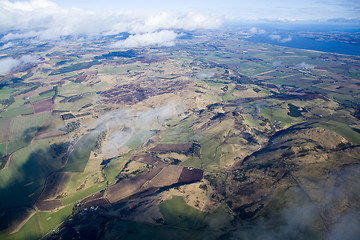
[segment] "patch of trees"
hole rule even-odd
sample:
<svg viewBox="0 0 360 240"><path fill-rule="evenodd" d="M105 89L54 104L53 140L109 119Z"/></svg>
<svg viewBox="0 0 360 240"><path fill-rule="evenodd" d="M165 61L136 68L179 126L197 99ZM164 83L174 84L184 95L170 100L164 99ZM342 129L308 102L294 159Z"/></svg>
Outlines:
<svg viewBox="0 0 360 240"><path fill-rule="evenodd" d="M66 123L65 129L61 129L64 130L68 133L69 133L79 128L80 126L80 122L76 121L72 122L71 122L67 124Z"/></svg>
<svg viewBox="0 0 360 240"><path fill-rule="evenodd" d="M83 98L83 96L81 95L76 95L68 97L60 96L60 95L58 96L63 97L65 98L61 100L60 103L69 102L75 102Z"/></svg>
<svg viewBox="0 0 360 240"><path fill-rule="evenodd" d="M254 82L248 77L244 75L239 75L237 76L231 76L230 79L232 81L239 84L250 84Z"/></svg>
<svg viewBox="0 0 360 240"><path fill-rule="evenodd" d="M171 157L169 157L170 163L172 165L177 165L182 162L178 159Z"/></svg>
<svg viewBox="0 0 360 240"><path fill-rule="evenodd" d="M360 105L355 111L353 115L355 117L360 120Z"/></svg>
<svg viewBox="0 0 360 240"><path fill-rule="evenodd" d="M251 133L244 132L243 134L242 132L242 137L250 143L254 144L258 144L258 142L253 135L249 134Z"/></svg>
<svg viewBox="0 0 360 240"><path fill-rule="evenodd" d="M28 93L28 92L36 90L40 85L41 84L38 84L28 89L26 89L22 91L17 93L16 95L19 95Z"/></svg>
<svg viewBox="0 0 360 240"><path fill-rule="evenodd" d="M98 136L96 143L95 142L94 150L100 150L100 149L102 145L103 140L105 140L107 132L106 131L102 131Z"/></svg>
<svg viewBox="0 0 360 240"><path fill-rule="evenodd" d="M4 168L8 160L10 155L3 155L5 156L1 156L0 159L0 170Z"/></svg>
<svg viewBox="0 0 360 240"><path fill-rule="evenodd" d="M287 114L292 117L300 117L302 116L302 112L307 112L307 110L305 109L300 110L300 107L298 107L290 103L289 105L288 103L289 108L289 112Z"/></svg>
<svg viewBox="0 0 360 240"><path fill-rule="evenodd" d="M90 103L88 104L87 104L81 107L82 109L90 107L94 104Z"/></svg>
<svg viewBox="0 0 360 240"><path fill-rule="evenodd" d="M41 96L42 95L46 95L44 94L50 93L54 91L54 87L53 89L51 89L44 91L38 94Z"/></svg>
<svg viewBox="0 0 360 240"><path fill-rule="evenodd" d="M66 120L71 119L76 117L73 115L74 114L69 113L67 114L65 114L61 115L61 116L63 120Z"/></svg>
<svg viewBox="0 0 360 240"><path fill-rule="evenodd" d="M133 50L129 50L125 51L118 51L110 52L107 54L102 54L104 55L94 57L94 59L105 59L117 57L132 58L137 56L138 54Z"/></svg>
<svg viewBox="0 0 360 240"><path fill-rule="evenodd" d="M261 90L257 88L253 88L253 91L257 93L259 93Z"/></svg>
<svg viewBox="0 0 360 240"><path fill-rule="evenodd" d="M234 212L238 213L238 215L240 218L241 219L249 219L254 217L260 210L264 208L264 206L263 204L259 204L257 208L253 211L248 210L251 209L253 209L255 204L256 205L259 203L257 202L252 202L254 203L245 204L237 208L233 209Z"/></svg>
<svg viewBox="0 0 360 240"><path fill-rule="evenodd" d="M225 117L227 113L219 113L221 112L218 113L212 117L211 116L211 120L221 119Z"/></svg>
<svg viewBox="0 0 360 240"><path fill-rule="evenodd" d="M213 104L207 105L206 108L210 111L214 110L216 107L221 106L222 106L222 103L215 103Z"/></svg>
<svg viewBox="0 0 360 240"><path fill-rule="evenodd" d="M7 99L0 99L0 104L3 105L9 106L10 105L15 102L14 98L15 97L11 96Z"/></svg>
<svg viewBox="0 0 360 240"><path fill-rule="evenodd" d="M74 64L67 66L61 68L51 72L49 75L49 76L53 75L57 75L66 73L80 70L85 69L87 69L95 65L98 65L102 63L98 61L92 61L90 62L86 62Z"/></svg>
<svg viewBox="0 0 360 240"><path fill-rule="evenodd" d="M64 142L60 143L54 143L50 145L50 149L52 150L53 157L56 157L67 153L68 149L70 145L70 143L68 142Z"/></svg>
<svg viewBox="0 0 360 240"><path fill-rule="evenodd" d="M197 141L193 141L193 142L190 148L189 147L189 151L184 154L186 155L190 155L200 157L201 150L201 146Z"/></svg>

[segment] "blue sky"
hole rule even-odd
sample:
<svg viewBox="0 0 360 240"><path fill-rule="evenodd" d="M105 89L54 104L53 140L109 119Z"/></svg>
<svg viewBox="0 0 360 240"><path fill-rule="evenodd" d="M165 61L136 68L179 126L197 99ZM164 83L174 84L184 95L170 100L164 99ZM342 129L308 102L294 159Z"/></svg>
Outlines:
<svg viewBox="0 0 360 240"><path fill-rule="evenodd" d="M179 1L175 0L134 0L132 1L114 0L54 0L60 7L76 7L91 10L111 10L122 11L126 10L137 11L181 11L185 12L190 11L194 11L226 18L231 20L236 19L259 19L263 18L280 19L292 19L307 20L318 19L341 18L359 18L360 14L360 0L279 0L256 0L254 1L248 0L183 0Z"/></svg>

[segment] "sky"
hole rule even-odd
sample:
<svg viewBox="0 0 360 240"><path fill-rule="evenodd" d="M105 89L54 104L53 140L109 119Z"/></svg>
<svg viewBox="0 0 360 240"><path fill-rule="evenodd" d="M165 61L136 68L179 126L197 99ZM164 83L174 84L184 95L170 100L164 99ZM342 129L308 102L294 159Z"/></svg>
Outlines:
<svg viewBox="0 0 360 240"><path fill-rule="evenodd" d="M64 7L75 7L92 10L117 10L122 11L127 10L136 11L140 10L151 11L194 11L206 14L210 14L219 17L224 17L230 20L243 19L259 19L263 18L278 19L286 19L309 20L318 19L341 18L359 18L360 14L360 0L257 0L253 1L249 0L183 0L180 1L176 0L135 0L131 1L117 0L54 0L58 5Z"/></svg>

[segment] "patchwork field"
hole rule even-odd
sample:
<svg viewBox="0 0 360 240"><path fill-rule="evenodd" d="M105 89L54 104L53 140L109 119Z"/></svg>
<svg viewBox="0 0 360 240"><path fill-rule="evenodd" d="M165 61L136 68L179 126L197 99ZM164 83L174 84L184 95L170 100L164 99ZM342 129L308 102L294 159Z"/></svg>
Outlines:
<svg viewBox="0 0 360 240"><path fill-rule="evenodd" d="M104 47L105 38L87 45L86 41L32 48L43 58L40 62L0 78L0 239L89 239L93 238L118 239L231 239L237 236L242 239L261 239L264 229L273 228L269 239L321 239L351 214L358 217L358 206L360 123L360 70L359 57L302 50L246 41L246 35L228 30L222 34L193 32L188 39L179 38L175 46L112 50ZM288 228L289 215L299 216L297 228ZM307 222L300 219L305 213L312 218ZM289 231L286 236L281 231L283 226Z"/></svg>

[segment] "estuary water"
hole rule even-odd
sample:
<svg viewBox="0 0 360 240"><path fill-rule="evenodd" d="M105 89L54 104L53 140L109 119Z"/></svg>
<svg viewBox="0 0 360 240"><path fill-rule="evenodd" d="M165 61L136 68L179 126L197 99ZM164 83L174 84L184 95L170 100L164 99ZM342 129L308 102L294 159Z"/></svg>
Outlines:
<svg viewBox="0 0 360 240"><path fill-rule="evenodd" d="M325 52L332 53L336 53L350 55L360 56L360 45L350 44L345 43L341 42L331 41L321 41L303 37L298 36L286 35L280 35L280 40L274 40L269 37L269 35L264 34L262 35L255 35L245 40L252 42L265 43L282 46L294 48L312 50Z"/></svg>

